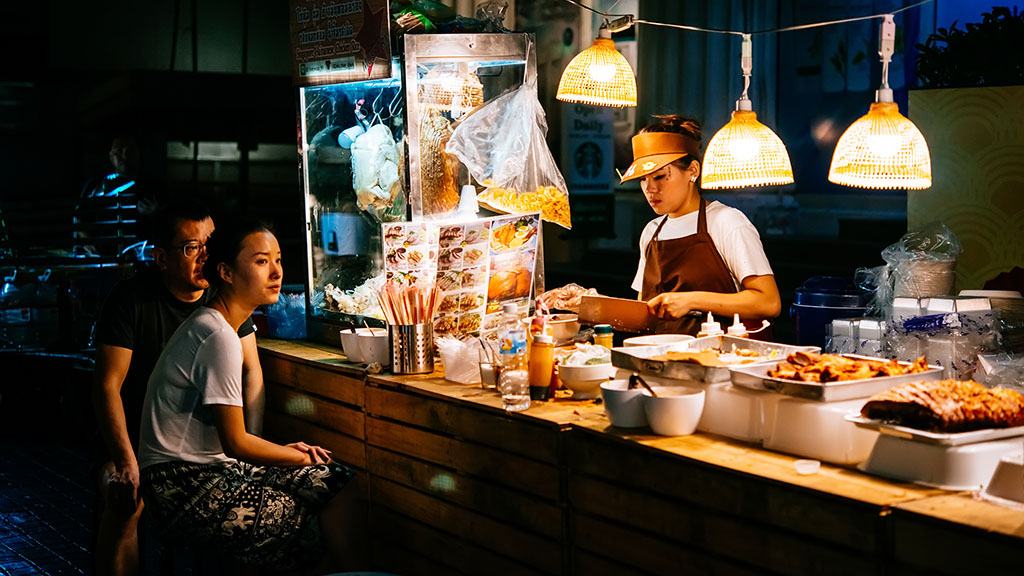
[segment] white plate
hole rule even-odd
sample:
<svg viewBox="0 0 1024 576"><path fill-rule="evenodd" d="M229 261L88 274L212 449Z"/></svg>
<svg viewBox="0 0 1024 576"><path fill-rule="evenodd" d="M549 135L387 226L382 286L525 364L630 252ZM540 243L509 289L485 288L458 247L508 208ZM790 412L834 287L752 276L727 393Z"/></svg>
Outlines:
<svg viewBox="0 0 1024 576"><path fill-rule="evenodd" d="M847 420L859 426L877 431L890 436L948 446L957 446L1019 436L1024 436L1024 427L1000 428L991 428L965 432L953 433L940 433L928 431L897 425L863 417L858 415L851 415L846 417Z"/></svg>

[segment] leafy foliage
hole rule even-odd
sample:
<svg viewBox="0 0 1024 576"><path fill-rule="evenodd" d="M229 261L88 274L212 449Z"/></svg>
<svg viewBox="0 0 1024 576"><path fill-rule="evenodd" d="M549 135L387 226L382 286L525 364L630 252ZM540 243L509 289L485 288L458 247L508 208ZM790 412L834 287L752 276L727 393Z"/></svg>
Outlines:
<svg viewBox="0 0 1024 576"><path fill-rule="evenodd" d="M1024 85L1024 14L1006 7L993 7L990 13L984 13L982 23L967 23L964 30L958 29L956 20L948 29L940 28L928 37L924 44L917 44L918 55L916 65L916 75L923 88Z"/></svg>

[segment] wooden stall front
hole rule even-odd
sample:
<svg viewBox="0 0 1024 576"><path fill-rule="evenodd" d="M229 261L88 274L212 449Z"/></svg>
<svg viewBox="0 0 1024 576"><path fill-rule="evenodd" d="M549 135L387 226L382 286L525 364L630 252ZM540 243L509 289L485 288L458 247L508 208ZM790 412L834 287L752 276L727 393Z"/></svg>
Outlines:
<svg viewBox="0 0 1024 576"><path fill-rule="evenodd" d="M404 575L465 574L678 574L682 573L791 574L976 574L1016 565L1024 548L1024 512L977 501L972 495L892 482L848 468L824 464L816 475L797 475L793 457L710 434L663 437L611 428L599 403L558 398L516 414L505 413L495 392L444 380L440 372L422 376L369 375L334 349L314 344L263 339L259 342L267 389L266 432L272 440L318 442L361 471L359 486L367 504L371 567Z"/></svg>

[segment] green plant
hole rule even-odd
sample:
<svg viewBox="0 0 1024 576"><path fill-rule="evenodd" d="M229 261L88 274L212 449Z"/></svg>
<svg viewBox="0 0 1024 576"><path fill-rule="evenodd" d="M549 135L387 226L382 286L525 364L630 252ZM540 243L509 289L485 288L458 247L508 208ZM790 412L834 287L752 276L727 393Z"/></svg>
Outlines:
<svg viewBox="0 0 1024 576"><path fill-rule="evenodd" d="M921 86L926 88L1024 85L1024 52L1021 48L1024 37L1024 12L1019 13L1015 7L1012 13L1008 7L993 7L989 13L983 13L982 23L967 23L964 30L958 29L956 20L949 29L941 28L929 36L924 44L917 44L916 74Z"/></svg>

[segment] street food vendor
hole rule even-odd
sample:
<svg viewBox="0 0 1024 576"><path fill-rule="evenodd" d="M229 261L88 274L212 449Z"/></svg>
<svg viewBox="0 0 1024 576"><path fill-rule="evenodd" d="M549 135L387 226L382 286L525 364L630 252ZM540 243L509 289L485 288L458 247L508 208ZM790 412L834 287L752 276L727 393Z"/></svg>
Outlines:
<svg viewBox="0 0 1024 576"><path fill-rule="evenodd" d="M632 286L660 320L658 332L697 334L709 310L724 324L737 312L743 320L759 324L761 320L778 316L781 306L777 285L756 229L741 211L717 202L707 202L702 198L698 182L702 168L700 155L701 127L697 121L676 115L656 116L656 122L642 129L632 140L634 160L622 177L622 181L640 179L641 189L657 217L647 224L641 235L639 265Z"/></svg>

